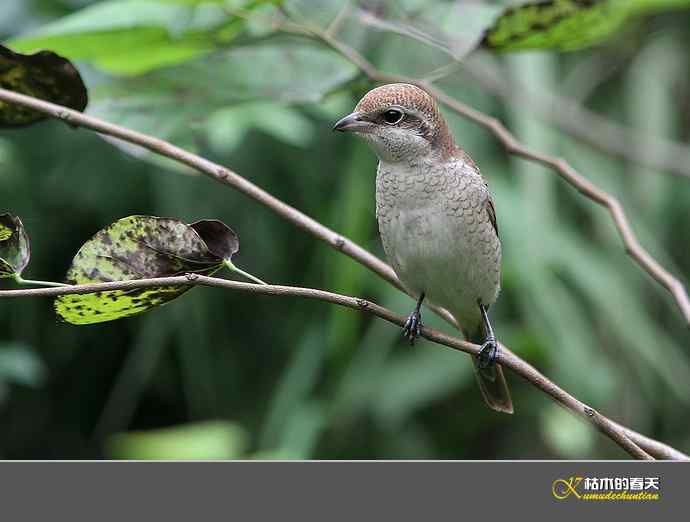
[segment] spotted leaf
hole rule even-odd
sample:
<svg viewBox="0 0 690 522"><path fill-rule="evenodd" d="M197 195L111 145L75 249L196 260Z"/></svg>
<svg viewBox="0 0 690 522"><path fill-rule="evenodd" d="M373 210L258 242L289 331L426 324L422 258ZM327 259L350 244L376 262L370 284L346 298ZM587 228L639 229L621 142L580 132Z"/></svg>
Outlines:
<svg viewBox="0 0 690 522"><path fill-rule="evenodd" d="M82 111L86 108L88 97L86 88L77 69L66 59L50 51L41 51L34 54L20 54L0 45L0 87ZM25 107L0 101L0 127L14 127L32 124L48 116Z"/></svg>
<svg viewBox="0 0 690 522"><path fill-rule="evenodd" d="M599 43L621 28L633 13L637 11L635 3L627 0L539 0L506 9L486 32L481 43L483 47L498 51L541 49L574 50Z"/></svg>
<svg viewBox="0 0 690 522"><path fill-rule="evenodd" d="M0 278L6 278L19 276L28 263L30 258L30 242L27 234L20 219L9 213L0 214Z"/></svg>
<svg viewBox="0 0 690 522"><path fill-rule="evenodd" d="M212 274L222 267L239 249L239 240L234 231L218 220L204 220L188 225L176 219L147 216L130 216L121 219L102 230L82 246L73 261L65 279L71 284L85 284L173 276L188 273ZM166 303L188 291L191 287L170 287L162 286L144 289L107 291L81 295L68 295L56 297L54 304L56 312L60 318L73 324L88 324L104 322L142 313L153 307Z"/></svg>

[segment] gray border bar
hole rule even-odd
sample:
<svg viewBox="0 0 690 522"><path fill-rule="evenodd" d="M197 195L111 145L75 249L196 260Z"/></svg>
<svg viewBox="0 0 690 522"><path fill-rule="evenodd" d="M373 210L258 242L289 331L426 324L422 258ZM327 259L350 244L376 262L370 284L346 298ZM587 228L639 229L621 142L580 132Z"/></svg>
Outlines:
<svg viewBox="0 0 690 522"><path fill-rule="evenodd" d="M505 516L519 521L527 518L583 521L583 516L625 516L629 520L657 517L683 519L688 512L690 467L688 463L578 462L390 462L159 462L0 462L1 511L3 520L140 520L153 521L213 519L234 520L344 520L353 521L449 520L480 519L492 521ZM572 477L655 477L659 479L659 501L583 501L572 496L558 501L552 493L553 482ZM584 493L582 481L578 492Z"/></svg>

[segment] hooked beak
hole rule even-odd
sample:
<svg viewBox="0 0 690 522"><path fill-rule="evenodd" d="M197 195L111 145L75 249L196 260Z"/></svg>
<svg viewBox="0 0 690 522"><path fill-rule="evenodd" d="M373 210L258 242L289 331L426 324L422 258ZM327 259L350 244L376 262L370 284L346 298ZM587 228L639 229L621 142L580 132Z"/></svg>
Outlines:
<svg viewBox="0 0 690 522"><path fill-rule="evenodd" d="M358 132L365 133L369 132L372 126L371 122L365 120L360 112L355 112L337 121L332 129L333 131L348 132Z"/></svg>

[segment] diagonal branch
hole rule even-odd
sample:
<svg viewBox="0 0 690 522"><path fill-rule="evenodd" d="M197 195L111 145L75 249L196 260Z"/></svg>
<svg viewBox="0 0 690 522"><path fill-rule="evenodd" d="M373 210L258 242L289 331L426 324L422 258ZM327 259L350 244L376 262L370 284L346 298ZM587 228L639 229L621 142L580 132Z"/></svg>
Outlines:
<svg viewBox="0 0 690 522"><path fill-rule="evenodd" d="M465 69L479 83L509 104L521 107L527 107L542 119L553 124L562 131L579 141L614 157L618 157L648 168L662 170L680 177L690 178L690 147L661 137L649 135L637 130L624 127L588 109L569 97L550 93L532 91L525 85L503 73L500 67L487 61L469 59L464 62Z"/></svg>
<svg viewBox="0 0 690 522"><path fill-rule="evenodd" d="M622 239L627 253L650 275L671 293L687 324L690 328L690 299L683 284L657 261L642 247L632 229L621 204L615 197L609 194L581 175L564 159L531 150L523 144L498 120L466 105L429 83L412 77L386 73L381 71L354 49L333 38L328 34L317 29L309 29L310 34L340 53L358 67L371 80L377 82L396 82L409 83L424 89L435 98L457 113L475 122L492 132L505 148L508 153L547 166L586 197L608 210Z"/></svg>
<svg viewBox="0 0 690 522"><path fill-rule="evenodd" d="M366 10L361 10L357 13L359 21L367 26L401 35L442 51L453 60L440 71L435 71L426 76L427 81L452 72L453 68L461 67L483 86L510 103L522 106L528 102L530 110L536 111L539 117L555 124L559 129L586 144L613 156L623 158L649 168L665 171L678 176L690 178L690 167L688 163L690 148L686 145L619 125L583 107L575 101L563 96L541 93L537 95L514 81L503 78L499 67L484 60L480 62L467 54L468 47L467 42L458 42L447 36L440 38L411 24L385 20ZM330 31L327 35L334 37L334 33ZM319 33L318 27L312 34ZM545 104L544 95L549 98ZM551 109L558 106L558 110Z"/></svg>
<svg viewBox="0 0 690 522"><path fill-rule="evenodd" d="M205 286L244 291L256 294L307 298L317 300L371 314L397 326L402 327L405 323L405 318L373 302L363 299L316 289L286 286L253 284L194 274L187 274L181 276L68 286L63 287L14 290L0 290L0 298L41 296L52 297L61 295L93 293L99 291L128 290L166 286ZM541 389L557 402L590 422L601 432L612 440L630 455L635 458L643 460L653 460L652 454L664 458L685 460L689 457L669 446L643 436L612 421L577 399L548 379L533 367L504 348L498 355L498 362L504 366L509 368L529 382ZM482 347L424 326L421 333L423 337L431 341L471 355L477 355Z"/></svg>
<svg viewBox="0 0 690 522"><path fill-rule="evenodd" d="M362 264L401 290L405 291L391 267L372 254L350 240L282 201L236 173L232 170L191 153L160 139L141 133L89 116L68 108L8 90L0 88L0 101L24 106L64 121L71 125L87 128L107 136L113 137L138 146L186 165L211 178L224 184L231 186L260 203L299 228L318 238ZM447 311L437 308L436 312L449 322L457 326L457 322Z"/></svg>
<svg viewBox="0 0 690 522"><path fill-rule="evenodd" d="M303 230L349 256L400 289L402 285L388 265L359 246L278 199L231 170L156 138L124 128L65 107L0 88L0 101L22 105L66 122L74 126L79 126L138 145L158 154L187 165L217 181L236 188ZM256 293L310 297L357 309L365 309L378 316L401 326L405 323L403 318L367 301L313 289L300 289L270 285L256 285L200 276L181 276L177 278L163 278L54 288L0 291L0 297L53 296L74 293L78 294L117 289L128 289L180 284L199 284L236 289L250 289ZM560 388L527 363L502 346L499 362L512 369L566 408L594 423L600 431L636 458L648 458L652 455L664 459L685 460L689 457L669 446L624 427L601 415ZM423 333L427 339L470 353L475 353L480 347L426 328ZM453 317L443 309L434 310L452 324L457 325Z"/></svg>

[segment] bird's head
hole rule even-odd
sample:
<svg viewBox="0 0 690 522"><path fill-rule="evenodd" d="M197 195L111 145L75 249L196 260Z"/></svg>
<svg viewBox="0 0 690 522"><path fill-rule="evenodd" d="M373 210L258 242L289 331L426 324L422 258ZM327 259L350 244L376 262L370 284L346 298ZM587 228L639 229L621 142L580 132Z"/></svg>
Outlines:
<svg viewBox="0 0 690 522"><path fill-rule="evenodd" d="M353 112L336 123L333 130L345 132L353 132L365 138L382 161L389 162L409 161L429 156L447 157L453 154L455 147L452 136L433 98L424 90L409 84L388 84L369 91L360 101Z"/></svg>

